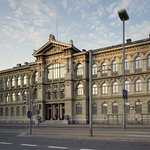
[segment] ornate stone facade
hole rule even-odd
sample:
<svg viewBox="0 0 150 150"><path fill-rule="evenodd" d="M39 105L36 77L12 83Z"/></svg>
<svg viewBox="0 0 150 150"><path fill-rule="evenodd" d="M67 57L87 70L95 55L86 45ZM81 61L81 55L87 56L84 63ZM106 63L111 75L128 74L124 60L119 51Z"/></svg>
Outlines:
<svg viewBox="0 0 150 150"><path fill-rule="evenodd" d="M89 103L89 55L88 51L84 50L81 51L74 46L72 39L68 44L56 41L54 36L50 35L47 43L37 50L34 51L33 55L36 59L35 62L30 63L26 63L23 65L19 64L13 68L0 71L0 122L18 122L23 123L29 121L26 115L29 108L29 101L31 100L31 104L33 116L33 121L36 122L39 115L41 117L42 121L52 123L88 123L89 117L88 109ZM122 44L99 49L92 51L93 58L92 60L93 64L92 69L93 74L92 77L92 101L93 121L94 123L109 124L122 124L123 105L122 94ZM125 68L126 80L125 84L128 91L128 98L126 102L126 120L128 124L150 124L150 66L150 38L132 42L133 41L128 41L125 45ZM32 95L30 100L28 95Z"/></svg>

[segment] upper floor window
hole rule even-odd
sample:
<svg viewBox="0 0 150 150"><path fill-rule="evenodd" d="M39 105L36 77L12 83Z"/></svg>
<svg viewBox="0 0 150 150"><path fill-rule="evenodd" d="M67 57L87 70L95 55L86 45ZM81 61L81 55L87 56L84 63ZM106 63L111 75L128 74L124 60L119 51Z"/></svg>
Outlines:
<svg viewBox="0 0 150 150"><path fill-rule="evenodd" d="M0 102L4 102L4 95L2 93L0 96Z"/></svg>
<svg viewBox="0 0 150 150"><path fill-rule="evenodd" d="M19 91L17 94L17 101L21 101L21 93Z"/></svg>
<svg viewBox="0 0 150 150"><path fill-rule="evenodd" d="M147 62L149 68L150 66L150 54L147 59Z"/></svg>
<svg viewBox="0 0 150 150"><path fill-rule="evenodd" d="M12 100L13 102L16 101L16 94L14 92L12 95Z"/></svg>
<svg viewBox="0 0 150 150"><path fill-rule="evenodd" d="M10 79L8 78L6 81L6 87L9 88Z"/></svg>
<svg viewBox="0 0 150 150"><path fill-rule="evenodd" d="M93 86L93 91L92 89L93 95L97 95L98 92L96 91L98 91L97 86L95 83Z"/></svg>
<svg viewBox="0 0 150 150"><path fill-rule="evenodd" d="M23 85L27 85L27 76L26 74L23 78Z"/></svg>
<svg viewBox="0 0 150 150"><path fill-rule="evenodd" d="M108 73L107 72L108 68L107 70L107 64L104 62L102 65L102 74Z"/></svg>
<svg viewBox="0 0 150 150"><path fill-rule="evenodd" d="M118 65L117 61L113 61L112 66L112 71L114 72L118 72Z"/></svg>
<svg viewBox="0 0 150 150"><path fill-rule="evenodd" d="M83 84L79 84L77 87L77 95L83 95Z"/></svg>
<svg viewBox="0 0 150 150"><path fill-rule="evenodd" d="M83 75L83 65L81 64L80 63L77 67L77 76Z"/></svg>
<svg viewBox="0 0 150 150"><path fill-rule="evenodd" d="M112 88L113 92L114 93L118 93L118 84L119 83L115 82L113 84L113 90Z"/></svg>
<svg viewBox="0 0 150 150"><path fill-rule="evenodd" d="M55 79L64 78L65 76L65 68L64 64L62 64L56 63L58 64L53 64L48 67L48 79Z"/></svg>
<svg viewBox="0 0 150 150"><path fill-rule="evenodd" d="M97 65L95 63L92 67L92 74L95 75L97 74Z"/></svg>
<svg viewBox="0 0 150 150"><path fill-rule="evenodd" d="M13 77L12 80L12 87L16 86L15 85L15 77Z"/></svg>
<svg viewBox="0 0 150 150"><path fill-rule="evenodd" d="M108 87L106 83L103 83L102 86L102 94L107 94L108 92Z"/></svg>
<svg viewBox="0 0 150 150"><path fill-rule="evenodd" d="M10 96L9 92L6 96L6 102L9 102L10 100Z"/></svg>
<svg viewBox="0 0 150 150"><path fill-rule="evenodd" d="M4 82L2 78L0 81L0 89L4 89Z"/></svg>
<svg viewBox="0 0 150 150"><path fill-rule="evenodd" d="M130 91L129 82L130 81L125 81L125 89L129 92Z"/></svg>
<svg viewBox="0 0 150 150"><path fill-rule="evenodd" d="M127 59L125 59L125 70L129 70L129 60Z"/></svg>
<svg viewBox="0 0 150 150"><path fill-rule="evenodd" d="M135 89L138 93L138 91L142 91L142 83L140 79L138 79L135 83Z"/></svg>
<svg viewBox="0 0 150 150"><path fill-rule="evenodd" d="M137 69L141 69L142 67L142 61L141 57L137 57L135 60L135 68Z"/></svg>
<svg viewBox="0 0 150 150"><path fill-rule="evenodd" d="M17 79L18 86L21 86L21 77L19 75Z"/></svg>

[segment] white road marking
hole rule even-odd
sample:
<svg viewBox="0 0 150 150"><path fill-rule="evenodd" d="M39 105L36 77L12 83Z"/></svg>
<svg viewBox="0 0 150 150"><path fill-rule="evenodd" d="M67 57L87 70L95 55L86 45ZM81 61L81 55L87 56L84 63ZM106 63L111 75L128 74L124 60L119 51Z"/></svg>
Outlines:
<svg viewBox="0 0 150 150"><path fill-rule="evenodd" d="M36 147L38 145L28 144L21 144L21 146L25 146Z"/></svg>
<svg viewBox="0 0 150 150"><path fill-rule="evenodd" d="M95 150L93 149L79 149L82 150Z"/></svg>
<svg viewBox="0 0 150 150"><path fill-rule="evenodd" d="M13 143L4 142L0 142L0 144L5 144L8 145Z"/></svg>
<svg viewBox="0 0 150 150"><path fill-rule="evenodd" d="M48 146L48 148L59 149L69 149L67 147L63 147L53 146Z"/></svg>

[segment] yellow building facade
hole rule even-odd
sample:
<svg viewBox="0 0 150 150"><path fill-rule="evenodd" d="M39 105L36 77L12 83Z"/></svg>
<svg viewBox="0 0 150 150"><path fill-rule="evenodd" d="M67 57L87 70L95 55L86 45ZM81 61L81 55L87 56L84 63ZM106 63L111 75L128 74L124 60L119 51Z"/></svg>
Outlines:
<svg viewBox="0 0 150 150"><path fill-rule="evenodd" d="M75 124L73 123L85 124L89 122L89 52L85 50L80 50L73 45L73 41L71 39L67 44L56 40L54 36L50 34L49 38L47 43L37 50L33 51L33 55L36 59L35 62L20 64L13 68L0 71L0 122L5 123L24 123L28 122L27 113L30 109L30 106L33 115L32 119L36 123L39 116L42 122L52 124L56 123L61 124L68 123ZM92 107L93 123L102 124L122 124L123 109L122 90L122 44L118 45L92 50ZM125 104L126 116L126 120L127 124L150 124L150 47L150 38L136 41L127 40L125 47L125 87L128 92L128 98Z"/></svg>

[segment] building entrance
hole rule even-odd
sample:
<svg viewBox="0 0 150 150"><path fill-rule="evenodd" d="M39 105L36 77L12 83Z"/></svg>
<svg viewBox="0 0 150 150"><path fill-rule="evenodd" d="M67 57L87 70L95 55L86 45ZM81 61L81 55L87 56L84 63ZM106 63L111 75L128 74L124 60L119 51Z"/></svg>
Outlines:
<svg viewBox="0 0 150 150"><path fill-rule="evenodd" d="M63 103L55 103L51 104L47 104L46 107L46 120L64 120L65 118L65 104Z"/></svg>

